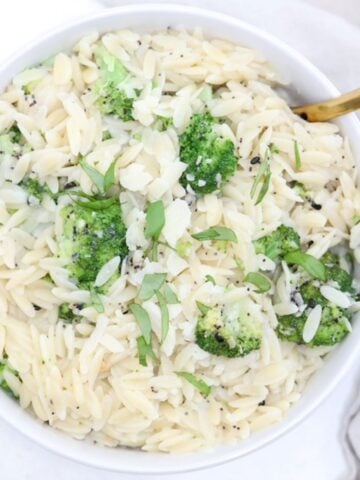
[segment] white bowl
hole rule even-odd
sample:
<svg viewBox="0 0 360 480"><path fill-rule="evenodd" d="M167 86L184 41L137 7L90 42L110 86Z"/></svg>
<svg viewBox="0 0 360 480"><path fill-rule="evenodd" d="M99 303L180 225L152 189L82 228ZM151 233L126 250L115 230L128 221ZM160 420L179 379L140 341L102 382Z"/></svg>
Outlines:
<svg viewBox="0 0 360 480"><path fill-rule="evenodd" d="M58 51L70 48L83 36L96 30L102 32L115 29L130 28L145 31L160 29L169 26L202 27L206 35L221 37L259 49L277 68L285 79L289 80L302 98L311 101L339 95L338 91L326 77L304 57L275 38L245 23L225 15L196 8L172 5L146 5L128 6L107 10L82 19L50 32L14 56L0 70L0 88L4 88L14 75L29 65L42 61ZM360 322L356 322L352 332L344 342L329 355L323 368L313 378L300 401L292 409L280 424L254 434L248 439L237 445L217 447L214 452L183 455L173 455L146 453L137 450L107 448L75 440L42 424L20 408L18 404L4 394L0 393L0 416L15 428L44 447L71 459L96 467L122 472L163 474L183 472L207 467L235 459L266 445L298 424L316 408L335 387L359 356L360 332ZM360 124L355 115L349 115L338 122L342 131L349 139L356 157L360 163Z"/></svg>

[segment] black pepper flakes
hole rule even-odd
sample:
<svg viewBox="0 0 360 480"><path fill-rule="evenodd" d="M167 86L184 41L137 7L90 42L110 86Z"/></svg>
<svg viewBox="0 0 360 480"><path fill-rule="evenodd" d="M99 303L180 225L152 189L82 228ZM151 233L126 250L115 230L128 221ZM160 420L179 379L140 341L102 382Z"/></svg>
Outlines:
<svg viewBox="0 0 360 480"><path fill-rule="evenodd" d="M311 203L311 207L316 210L320 210L322 209L322 205L317 203L313 201Z"/></svg>
<svg viewBox="0 0 360 480"><path fill-rule="evenodd" d="M256 156L254 157L250 160L250 164L254 165L257 164L261 163L261 161L260 156Z"/></svg>

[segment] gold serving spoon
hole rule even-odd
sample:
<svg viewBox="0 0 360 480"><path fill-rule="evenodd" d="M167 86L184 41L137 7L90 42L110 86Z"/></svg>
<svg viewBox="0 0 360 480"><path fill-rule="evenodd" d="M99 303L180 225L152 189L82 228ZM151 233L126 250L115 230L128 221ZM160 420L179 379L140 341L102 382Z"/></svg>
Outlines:
<svg viewBox="0 0 360 480"><path fill-rule="evenodd" d="M292 107L292 111L306 120L310 122L322 122L330 120L342 115L352 112L360 108L360 89L357 89L348 93L335 98L317 103L300 106Z"/></svg>

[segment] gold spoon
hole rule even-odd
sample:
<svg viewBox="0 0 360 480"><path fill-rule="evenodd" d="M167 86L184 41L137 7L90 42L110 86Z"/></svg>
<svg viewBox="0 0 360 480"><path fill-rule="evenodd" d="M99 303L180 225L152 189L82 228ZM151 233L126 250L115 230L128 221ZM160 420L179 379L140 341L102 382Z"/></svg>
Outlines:
<svg viewBox="0 0 360 480"><path fill-rule="evenodd" d="M317 103L300 106L292 107L292 111L306 120L310 122L322 122L330 120L342 115L352 112L360 108L360 89L357 89L348 93L335 98Z"/></svg>

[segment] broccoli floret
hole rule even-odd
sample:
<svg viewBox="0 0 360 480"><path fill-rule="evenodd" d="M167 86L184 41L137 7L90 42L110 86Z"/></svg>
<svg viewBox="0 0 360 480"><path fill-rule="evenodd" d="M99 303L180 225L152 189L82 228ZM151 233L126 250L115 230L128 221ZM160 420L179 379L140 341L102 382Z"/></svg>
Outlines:
<svg viewBox="0 0 360 480"><path fill-rule="evenodd" d="M327 306L323 307L320 325L314 337L307 345L312 347L317 346L331 346L341 342L347 335L349 333L347 325L349 317L346 311L332 304L328 304ZM276 330L280 339L300 344L304 344L303 335L304 326L307 319L307 314L304 313L299 316L291 315L287 315L279 317L279 322Z"/></svg>
<svg viewBox="0 0 360 480"><path fill-rule="evenodd" d="M255 250L257 254L263 254L273 260L277 260L283 258L288 253L292 251L300 249L300 238L293 228L281 224L275 231L268 235L260 238L254 242Z"/></svg>
<svg viewBox="0 0 360 480"><path fill-rule="evenodd" d="M311 309L318 305L322 306L322 312L320 324L315 336L307 345L312 346L319 346L321 345L330 346L340 342L344 339L349 332L348 327L348 323L351 318L351 311L337 306L330 302L322 295L320 289L322 283L317 280L312 280L304 283L300 288L300 294L307 308ZM278 336L282 339L301 344L305 344L303 337L303 329L309 313L305 310L300 316L290 315L280 316L278 319L279 323L277 327ZM326 266L331 263L333 269L333 262L338 261L338 257L329 252L321 258ZM342 268L338 267L339 271Z"/></svg>
<svg viewBox="0 0 360 480"><path fill-rule="evenodd" d="M75 314L69 303L64 303L59 306L58 313L58 317L66 323L75 323L81 320L81 317Z"/></svg>
<svg viewBox="0 0 360 480"><path fill-rule="evenodd" d="M326 268L327 276L327 280L336 282L338 285L340 290L345 292L354 293L355 291L352 285L352 279L351 275L340 267L339 257L332 252L328 252L320 259L324 264Z"/></svg>
<svg viewBox="0 0 360 480"><path fill-rule="evenodd" d="M103 265L116 256L120 256L121 260L126 257L128 250L125 239L126 229L122 219L121 205L117 199L95 199L84 202L77 202L64 207L61 212L64 224L62 236L59 241L60 249L60 257L67 261L67 267L70 272L71 277L77 281L79 287L83 289L91 289L96 278L98 272Z"/></svg>
<svg viewBox="0 0 360 480"><path fill-rule="evenodd" d="M107 115L114 115L125 121L133 120L133 103L136 96L135 91L127 85L130 77L128 72L119 60L104 48L98 48L95 55L96 62L99 68L100 79L95 83L94 91L97 97L97 105L102 114Z"/></svg>
<svg viewBox="0 0 360 480"><path fill-rule="evenodd" d="M36 199L40 202L42 201L45 195L49 195L50 197L55 199L56 197L47 185L48 184L41 184L36 178L27 177L21 181L19 185L26 190L30 198L32 197Z"/></svg>
<svg viewBox="0 0 360 480"><path fill-rule="evenodd" d="M180 178L180 182L185 188L189 185L193 191L200 195L210 193L215 191L225 184L228 179L235 173L238 161L236 156L234 143L230 139L221 137L216 134L214 127L219 121L211 116L208 112L195 114L192 118L189 125L179 138L180 146L180 160L188 166Z"/></svg>
<svg viewBox="0 0 360 480"><path fill-rule="evenodd" d="M113 138L112 134L107 130L105 132L104 130L102 137L102 141L105 141Z"/></svg>
<svg viewBox="0 0 360 480"><path fill-rule="evenodd" d="M25 144L25 139L15 123L8 131L0 135L0 153L3 153L11 155L21 155L22 151Z"/></svg>
<svg viewBox="0 0 360 480"><path fill-rule="evenodd" d="M179 256L183 258L184 257L188 256L192 247L192 242L188 241L178 241L176 245L176 251Z"/></svg>
<svg viewBox="0 0 360 480"><path fill-rule="evenodd" d="M252 351L260 348L262 336L262 327L260 323L246 314L245 308L242 304L238 303L224 308L217 307L211 308L199 318L196 328L196 342L200 348L214 355L229 357L235 357L244 356Z"/></svg>
<svg viewBox="0 0 360 480"><path fill-rule="evenodd" d="M318 304L325 308L328 302L322 295L320 292L320 282L315 280L311 280L304 283L300 288L300 293L303 300L310 308L314 307Z"/></svg>
<svg viewBox="0 0 360 480"><path fill-rule="evenodd" d="M170 117L158 116L155 122L155 126L154 124L155 129L156 129L161 132L166 131L169 127L173 125L173 121L172 117Z"/></svg>
<svg viewBox="0 0 360 480"><path fill-rule="evenodd" d="M25 141L25 139L22 134L20 130L16 124L15 124L9 129L8 134L12 143L19 144L23 144Z"/></svg>
<svg viewBox="0 0 360 480"><path fill-rule="evenodd" d="M349 312L329 302L321 295L322 299L317 298L317 304L322 305L322 311L320 325L313 339L307 345L312 347L317 346L331 346L340 342L346 337L349 332L347 325L351 316ZM308 316L306 311L299 316L293 315L280 316L278 319L278 325L276 331L280 339L300 344L305 344L303 337L304 326Z"/></svg>
<svg viewBox="0 0 360 480"><path fill-rule="evenodd" d="M4 359L0 361L0 389L1 389L8 394L16 398L16 396L8 384L4 377L5 372L9 371L17 376L18 376L18 373L9 365L8 361Z"/></svg>

